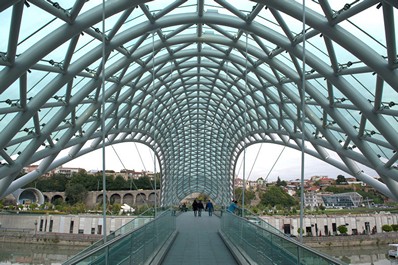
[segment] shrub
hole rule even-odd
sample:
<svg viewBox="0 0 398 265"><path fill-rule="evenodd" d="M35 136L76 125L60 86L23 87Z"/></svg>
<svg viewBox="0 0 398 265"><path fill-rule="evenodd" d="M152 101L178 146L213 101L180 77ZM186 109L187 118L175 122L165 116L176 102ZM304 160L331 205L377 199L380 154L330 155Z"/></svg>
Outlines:
<svg viewBox="0 0 398 265"><path fill-rule="evenodd" d="M337 226L339 227L337 228L340 234L346 234L348 230L346 226L347 225L339 225L341 226Z"/></svg>
<svg viewBox="0 0 398 265"><path fill-rule="evenodd" d="M391 226L393 230L394 231L398 231L398 224L392 224Z"/></svg>
<svg viewBox="0 0 398 265"><path fill-rule="evenodd" d="M391 232L393 229L391 225L386 224L382 226L382 230L385 232Z"/></svg>
<svg viewBox="0 0 398 265"><path fill-rule="evenodd" d="M297 232L300 237L300 231L301 229L303 236L305 232L304 229L299 228L298 227Z"/></svg>

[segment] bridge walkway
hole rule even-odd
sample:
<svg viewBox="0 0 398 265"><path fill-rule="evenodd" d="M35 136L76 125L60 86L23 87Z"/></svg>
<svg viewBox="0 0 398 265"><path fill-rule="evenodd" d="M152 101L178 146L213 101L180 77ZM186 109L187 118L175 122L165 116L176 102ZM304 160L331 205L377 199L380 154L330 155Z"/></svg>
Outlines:
<svg viewBox="0 0 398 265"><path fill-rule="evenodd" d="M218 233L220 226L220 218L214 215L210 217L207 212L202 212L202 217L195 217L192 211L180 213L176 220L176 223L178 234L174 242L163 260L162 265L184 265L188 264L193 265L231 265L238 264Z"/></svg>

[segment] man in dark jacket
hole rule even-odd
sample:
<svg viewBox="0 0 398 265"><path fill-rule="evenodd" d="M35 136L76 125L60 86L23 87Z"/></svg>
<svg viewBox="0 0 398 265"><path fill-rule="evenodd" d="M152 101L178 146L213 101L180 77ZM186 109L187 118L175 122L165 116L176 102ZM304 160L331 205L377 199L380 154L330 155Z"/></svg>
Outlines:
<svg viewBox="0 0 398 265"><path fill-rule="evenodd" d="M194 212L194 216L196 217L198 212L198 203L196 199L195 199L192 204L192 208Z"/></svg>
<svg viewBox="0 0 398 265"><path fill-rule="evenodd" d="M201 217L201 213L204 208L204 206L201 200L199 200L198 203L198 216Z"/></svg>

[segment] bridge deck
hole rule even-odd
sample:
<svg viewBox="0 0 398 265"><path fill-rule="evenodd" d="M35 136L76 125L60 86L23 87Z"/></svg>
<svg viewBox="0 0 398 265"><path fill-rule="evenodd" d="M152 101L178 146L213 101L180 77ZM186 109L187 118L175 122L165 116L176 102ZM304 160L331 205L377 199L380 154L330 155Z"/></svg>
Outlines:
<svg viewBox="0 0 398 265"><path fill-rule="evenodd" d="M189 211L181 214L176 218L178 234L172 246L166 255L162 264L167 265L171 264L174 265L184 264L197 265L201 264L210 265L221 265L219 264L231 265L238 264L218 234L218 231L220 227L220 220L216 215L208 216L208 212L203 212L201 217L194 217L193 212Z"/></svg>

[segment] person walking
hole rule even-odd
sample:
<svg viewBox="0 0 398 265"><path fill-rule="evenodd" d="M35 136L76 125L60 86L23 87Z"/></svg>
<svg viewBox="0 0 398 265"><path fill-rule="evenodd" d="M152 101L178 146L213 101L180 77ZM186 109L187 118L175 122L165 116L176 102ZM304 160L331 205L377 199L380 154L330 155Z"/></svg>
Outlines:
<svg viewBox="0 0 398 265"><path fill-rule="evenodd" d="M194 216L196 217L198 213L198 203L196 199L195 198L192 204L192 208L194 212Z"/></svg>
<svg viewBox="0 0 398 265"><path fill-rule="evenodd" d="M208 212L209 216L213 216L212 215L214 208L214 207L211 201L209 199L208 202L206 204L205 210Z"/></svg>
<svg viewBox="0 0 398 265"><path fill-rule="evenodd" d="M198 216L201 217L202 210L204 209L204 206L201 200L199 200L198 203Z"/></svg>

